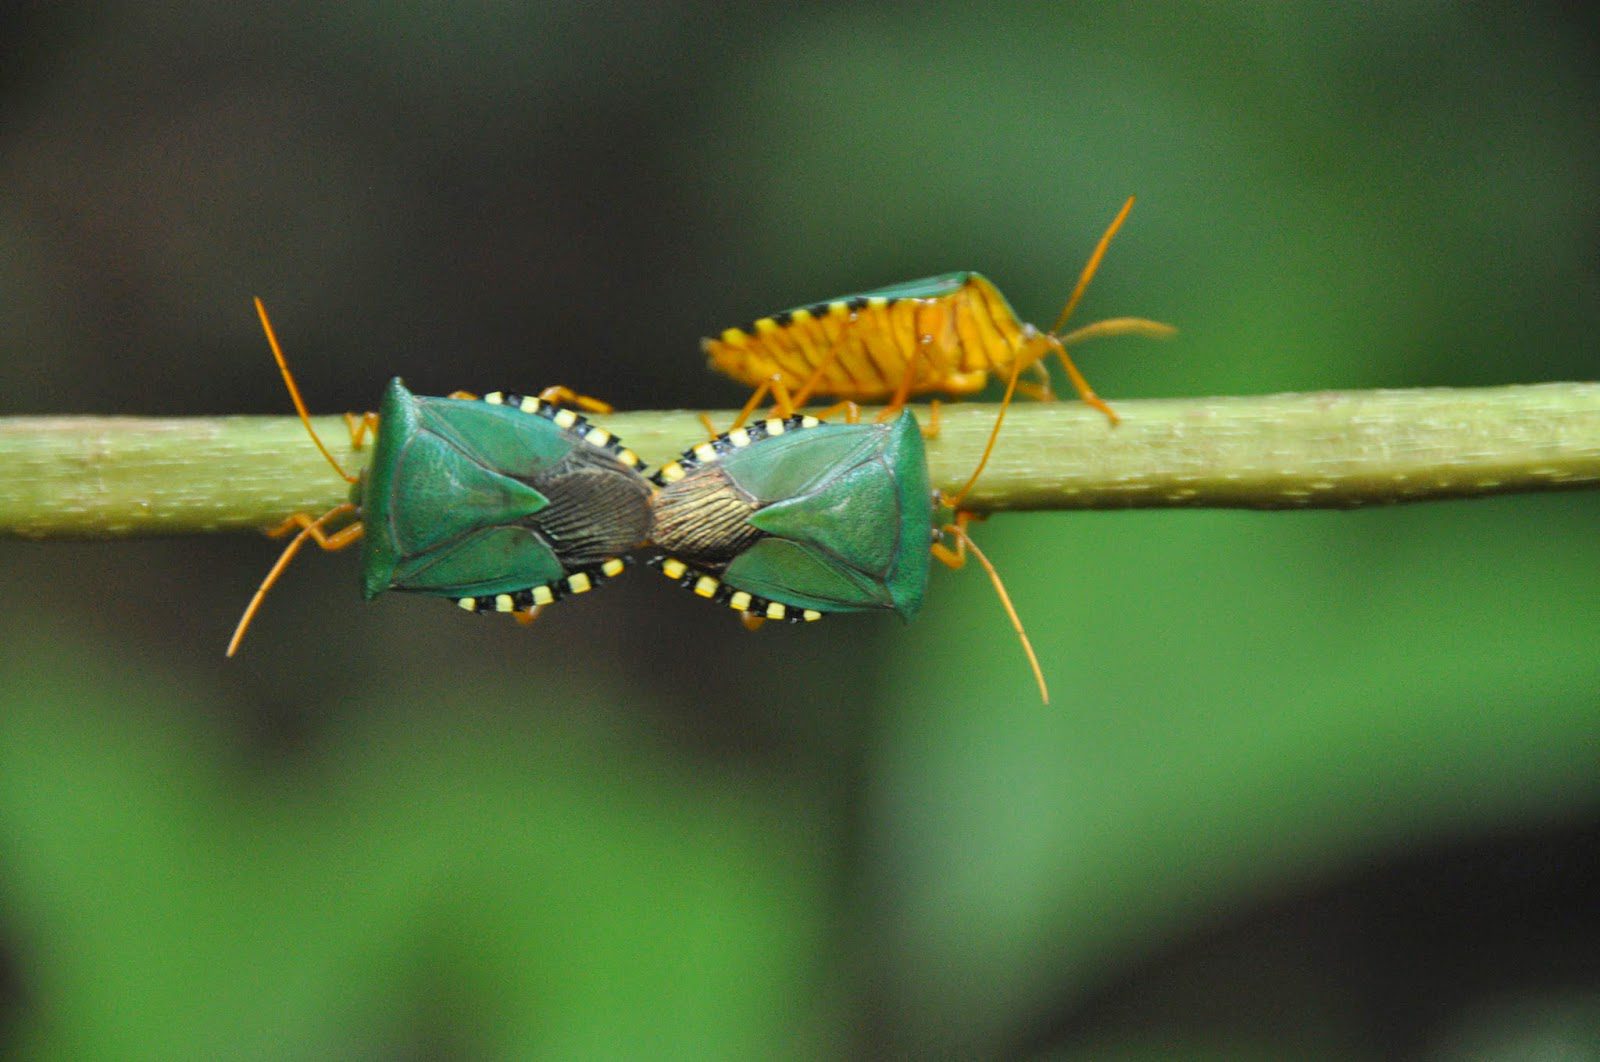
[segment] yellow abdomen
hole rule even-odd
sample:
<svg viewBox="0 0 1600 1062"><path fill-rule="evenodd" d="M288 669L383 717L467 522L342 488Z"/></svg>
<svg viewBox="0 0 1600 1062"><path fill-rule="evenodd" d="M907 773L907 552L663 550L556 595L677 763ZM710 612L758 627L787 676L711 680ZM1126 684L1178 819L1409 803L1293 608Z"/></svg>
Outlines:
<svg viewBox="0 0 1600 1062"><path fill-rule="evenodd" d="M1002 294L980 273L963 272L922 279L851 297L822 302L758 320L747 329L734 328L702 343L712 368L754 388L776 376L793 392L812 384L808 393L863 401L890 398L911 373L910 394L971 395L986 386L991 370L1006 377L1020 359L1023 369L1049 351L1048 341L1032 326L1019 321Z"/></svg>

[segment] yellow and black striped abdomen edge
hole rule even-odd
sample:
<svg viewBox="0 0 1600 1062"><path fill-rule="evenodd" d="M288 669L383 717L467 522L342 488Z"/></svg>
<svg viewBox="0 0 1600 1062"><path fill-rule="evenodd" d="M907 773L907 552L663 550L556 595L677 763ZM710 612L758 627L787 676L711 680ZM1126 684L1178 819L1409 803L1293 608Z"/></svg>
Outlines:
<svg viewBox="0 0 1600 1062"><path fill-rule="evenodd" d="M935 297L861 296L819 304L760 319L746 329L732 328L703 343L711 367L751 387L759 386L776 374L791 389L799 388L826 362L814 394L867 401L893 396L908 371L914 372L910 393L972 394L986 386L990 372L1007 375L1020 357L1024 369L1047 350L1036 329L1019 321L1001 293L983 276L972 273L958 289Z"/></svg>

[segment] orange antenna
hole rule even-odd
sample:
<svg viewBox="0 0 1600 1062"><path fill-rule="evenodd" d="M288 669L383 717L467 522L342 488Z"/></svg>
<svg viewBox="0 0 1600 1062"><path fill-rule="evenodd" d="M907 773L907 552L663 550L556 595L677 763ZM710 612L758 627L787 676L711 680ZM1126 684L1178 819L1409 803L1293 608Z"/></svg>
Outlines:
<svg viewBox="0 0 1600 1062"><path fill-rule="evenodd" d="M1057 334L1071 316L1100 265L1110 243L1130 212L1135 202L1135 197L1130 196L1099 241L1084 268L1067 302L1050 331L1051 334Z"/></svg>
<svg viewBox="0 0 1600 1062"><path fill-rule="evenodd" d="M1033 674L1038 685L1043 703L1049 704L1049 691L1035 652L1011 600L997 571L965 529L967 514L958 513L956 522L945 526L942 530L955 536L963 550L969 549L985 570L1023 647Z"/></svg>
<svg viewBox="0 0 1600 1062"><path fill-rule="evenodd" d="M953 557L942 547L936 545L935 552L945 563L954 566L963 562L965 552L969 549L985 570L1020 640L1044 702L1049 703L1048 688L1030 640L997 571L968 533L966 527L973 514L960 507L982 474L995 446L1008 409L1014 397L1021 369L1021 359L1017 359L1013 364L1000 408L978 464L966 482L953 497L943 503L955 512L955 521L940 529L956 538L958 546Z"/></svg>
<svg viewBox="0 0 1600 1062"><path fill-rule="evenodd" d="M1067 353L1066 347L1092 339L1117 335L1140 335L1155 338L1165 338L1176 334L1176 329L1169 325L1141 318L1127 317L1102 320L1064 334L1061 330L1072 315L1097 271L1112 240L1129 214L1136 199L1130 196L1100 239L1084 268L1066 304L1050 330L1043 337L1059 358L1075 390L1083 401L1106 416L1115 424L1121 419L1107 404L1096 395Z"/></svg>
<svg viewBox="0 0 1600 1062"><path fill-rule="evenodd" d="M1131 317L1121 317L1101 320L1061 335L1052 334L1051 338L1059 342L1063 348L1093 339L1118 335L1137 335L1153 338L1169 338L1179 331L1173 326L1143 318Z"/></svg>
<svg viewBox="0 0 1600 1062"><path fill-rule="evenodd" d="M344 515L360 512L354 502L345 502L314 518L303 512L294 513L279 526L267 532L270 537L280 537L296 527L300 529L271 568L244 611L226 650L226 657L234 656L247 630L261 606L264 598L308 539L329 551L345 548L362 538L363 527L359 519L328 535L324 527ZM258 296L254 302L272 352L301 421L317 448L342 479L353 484L359 482L358 477L348 474L322 442L313 427L304 403L271 325L262 300ZM372 413L361 419L347 413L346 419L351 431L352 444L359 448L360 441L377 421Z"/></svg>
<svg viewBox="0 0 1600 1062"><path fill-rule="evenodd" d="M1131 211L1136 198L1130 196L1099 241L1084 268L1068 301L1048 334L1059 342L1062 348L1092 339L1116 335L1134 334L1155 338L1166 338L1176 334L1174 326L1142 318L1128 317L1105 319L1063 334L1061 330L1073 313L1102 261L1111 241ZM1059 351L1076 388L1082 393L1087 386L1063 351Z"/></svg>
<svg viewBox="0 0 1600 1062"><path fill-rule="evenodd" d="M990 459L1008 410L1017 388L1021 366L1021 359L1015 359L1013 364L1001 405L979 461L966 482L947 503L950 508L959 511L962 503L978 481Z"/></svg>
<svg viewBox="0 0 1600 1062"><path fill-rule="evenodd" d="M339 476L349 483L356 483L359 478L346 472L320 439L311 423L307 410L272 327L262 300L255 296L254 303L274 357L298 414L313 442Z"/></svg>

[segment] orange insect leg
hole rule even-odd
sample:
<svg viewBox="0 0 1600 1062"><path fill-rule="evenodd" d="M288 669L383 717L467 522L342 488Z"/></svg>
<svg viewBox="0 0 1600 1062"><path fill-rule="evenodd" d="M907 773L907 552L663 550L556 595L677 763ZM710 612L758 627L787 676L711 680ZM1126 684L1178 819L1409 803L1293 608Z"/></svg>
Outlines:
<svg viewBox="0 0 1600 1062"><path fill-rule="evenodd" d="M331 534L324 530L326 524L344 515L356 512L358 508L352 503L344 503L315 518L303 512L293 514L280 525L267 532L270 537L281 537L298 526L299 532L285 549L262 582L244 612L226 650L226 656L233 656L266 595L298 552L309 539L327 551L336 551L350 546L362 537L363 527L359 522L352 523Z"/></svg>
<svg viewBox="0 0 1600 1062"><path fill-rule="evenodd" d="M1054 334L1039 337L1055 352L1067 373L1071 383L1081 400L1086 404L1099 411L1114 425L1120 422L1120 417L1108 404L1095 393L1067 353L1063 344Z"/></svg>
<svg viewBox="0 0 1600 1062"><path fill-rule="evenodd" d="M1040 401L1055 401L1056 397L1053 391L1049 374L1042 361L1034 360L1029 365L1027 371L1037 378L1035 382L1018 382L1018 393Z"/></svg>
<svg viewBox="0 0 1600 1062"><path fill-rule="evenodd" d="M575 391L564 386L554 385L543 389L538 396L541 400L555 405L572 406L592 413L609 414L615 410L612 405L601 400Z"/></svg>
<svg viewBox="0 0 1600 1062"><path fill-rule="evenodd" d="M730 432L743 426L770 395L773 402L773 415L785 419L795 414L797 406L788 389L783 382L781 373L774 373L761 383L742 407L729 428ZM715 429L708 417L702 414L700 418L715 439L719 434Z"/></svg>
<svg viewBox="0 0 1600 1062"><path fill-rule="evenodd" d="M842 412L846 424L858 424L860 420L861 407L855 401L847 399L833 404L822 409L813 414L818 420L826 420Z"/></svg>
<svg viewBox="0 0 1600 1062"><path fill-rule="evenodd" d="M347 411L343 416L350 435L352 449L360 450L364 447L367 436L376 433L379 423L378 413L370 412L358 415Z"/></svg>

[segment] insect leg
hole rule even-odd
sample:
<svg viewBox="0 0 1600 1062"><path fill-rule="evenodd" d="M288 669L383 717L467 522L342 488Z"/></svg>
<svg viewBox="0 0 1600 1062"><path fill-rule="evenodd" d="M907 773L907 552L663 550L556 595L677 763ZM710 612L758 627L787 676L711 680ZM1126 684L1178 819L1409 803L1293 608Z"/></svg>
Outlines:
<svg viewBox="0 0 1600 1062"><path fill-rule="evenodd" d="M529 607L513 613L513 617L518 624L525 627L531 625L538 617L546 606L542 605Z"/></svg>
<svg viewBox="0 0 1600 1062"><path fill-rule="evenodd" d="M847 342L842 335L838 341L831 343L820 360L803 382L801 386L794 394L795 408L802 408L809 400L819 387L825 374L840 361ZM854 312L850 314L850 320L855 320Z"/></svg>
<svg viewBox="0 0 1600 1062"><path fill-rule="evenodd" d="M741 622L747 631L754 632L760 629L767 622L765 617L749 611L741 611L740 616Z"/></svg>
<svg viewBox="0 0 1600 1062"><path fill-rule="evenodd" d="M931 351L923 344L917 343L910 358L906 362L904 372L888 404L882 408L874 420L879 423L885 422L897 416L907 403L914 383L919 360L928 360L937 378L938 366L932 360Z"/></svg>
<svg viewBox="0 0 1600 1062"><path fill-rule="evenodd" d="M1052 388L1049 373L1042 360L1034 360L1029 365L1027 371L1036 378L1034 382L1019 382L1017 392L1039 401L1055 401L1056 397Z"/></svg>
<svg viewBox="0 0 1600 1062"><path fill-rule="evenodd" d="M242 615L226 651L226 656L232 658L265 596L307 540L314 541L325 550L343 549L361 538L362 526L359 522L350 524L331 535L326 534L323 529L327 523L341 516L355 512L357 507L352 503L344 503L315 518L303 513L295 513L281 525L267 533L275 537L280 537L294 527L300 528L262 582Z"/></svg>
<svg viewBox="0 0 1600 1062"><path fill-rule="evenodd" d="M985 468L991 456L1010 405L1017 389L1022 362L1014 361L999 411L979 461L966 482L947 503L951 508L959 511L962 503L975 485Z"/></svg>
<svg viewBox="0 0 1600 1062"><path fill-rule="evenodd" d="M573 406L588 412L607 414L615 411L613 406L601 400L574 391L564 386L557 385L544 388L537 396L543 401L558 405Z"/></svg>
<svg viewBox="0 0 1600 1062"><path fill-rule="evenodd" d="M325 551L332 552L341 550L359 541L362 535L362 524L358 521L350 524L331 534L324 531L324 525L336 516L356 510L352 503L345 503L314 519L306 512L295 512L279 525L264 532L268 537L280 538L297 528Z"/></svg>
<svg viewBox="0 0 1600 1062"><path fill-rule="evenodd" d="M925 350L921 344L916 344L911 358L907 360L904 372L889 402L878 414L876 420L881 423L893 418L903 409L907 402L915 375L918 358L925 356Z"/></svg>
<svg viewBox="0 0 1600 1062"><path fill-rule="evenodd" d="M782 373L774 373L759 385L738 413L727 431L733 431L743 426L768 397L772 398L774 412L781 418L785 419L793 415L797 407L782 379ZM707 416L701 413L700 418L714 440L719 434Z"/></svg>
<svg viewBox="0 0 1600 1062"><path fill-rule="evenodd" d="M860 405L851 399L842 400L812 414L820 420L826 420L841 412L844 414L845 423L854 425L860 422ZM784 416L792 415L792 410Z"/></svg>
<svg viewBox="0 0 1600 1062"><path fill-rule="evenodd" d="M773 411L780 417L786 419L793 416L802 405L792 395L783 381L781 374L775 374L769 381L770 390L773 400Z"/></svg>
<svg viewBox="0 0 1600 1062"><path fill-rule="evenodd" d="M728 430L732 431L742 426L769 395L775 393L775 389L781 385L781 374L772 374L758 386L743 406ZM707 422L714 439L718 434Z"/></svg>
<svg viewBox="0 0 1600 1062"><path fill-rule="evenodd" d="M1121 419L1110 406L1096 394L1068 355L1062 342L1052 334L1042 337L1049 343L1065 369L1070 380L1081 401L1100 412L1115 426Z"/></svg>
<svg viewBox="0 0 1600 1062"><path fill-rule="evenodd" d="M376 433L379 424L377 412L369 412L358 415L347 411L343 416L350 435L352 448L358 450L363 448L367 435Z"/></svg>

